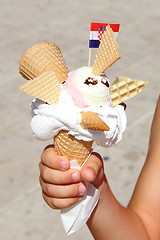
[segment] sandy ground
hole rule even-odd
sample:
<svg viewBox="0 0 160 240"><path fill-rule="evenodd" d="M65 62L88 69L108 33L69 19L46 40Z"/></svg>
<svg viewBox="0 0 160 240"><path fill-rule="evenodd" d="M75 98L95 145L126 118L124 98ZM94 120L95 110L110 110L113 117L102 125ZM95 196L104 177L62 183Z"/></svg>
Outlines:
<svg viewBox="0 0 160 240"><path fill-rule="evenodd" d="M61 49L70 70L86 65L88 60L88 48L89 26L90 22L104 22L121 23L121 31L118 37L118 42L122 59L113 65L106 73L112 82L116 76L125 75L151 82L149 87L127 103L128 126L121 143L107 150L99 148L97 149L106 160L105 165L107 176L114 193L122 204L126 205L130 198L137 178L145 159L148 143L150 126L160 87L159 77L160 49L159 41L160 35L159 25L160 21L160 0L137 0L133 1L121 0L109 1L81 0L42 0L38 1L32 0L0 0L0 31L1 35L0 48L0 113L1 117L0 134L0 162L1 166L0 171L1 178L0 185L1 196L0 201L0 239L5 240L45 240L89 239L93 239L86 227L84 227L76 233L70 236L66 236L63 229L58 211L54 211L47 206L42 199L38 179L39 172L38 164L42 150L48 143L35 140L32 136L29 124L31 118L29 107L31 98L18 90L18 85L24 82L23 78L19 75L18 63L23 53L34 44L43 41L55 42Z"/></svg>

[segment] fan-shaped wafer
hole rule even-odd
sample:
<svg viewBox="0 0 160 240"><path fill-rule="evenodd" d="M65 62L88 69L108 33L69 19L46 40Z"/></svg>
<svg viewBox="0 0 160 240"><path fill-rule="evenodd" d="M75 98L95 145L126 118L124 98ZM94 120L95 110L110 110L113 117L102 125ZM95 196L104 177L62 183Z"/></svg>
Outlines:
<svg viewBox="0 0 160 240"><path fill-rule="evenodd" d="M118 50L118 46L116 41L114 37L114 34L112 30L109 25L108 25L102 36L102 39L98 49L95 61L92 68L92 74L93 74L97 76L103 74L106 69L108 68L116 61L120 58L120 55Z"/></svg>
<svg viewBox="0 0 160 240"><path fill-rule="evenodd" d="M41 100L50 104L57 104L59 100L59 97L61 90L60 84L54 72L53 71L49 71L42 74L38 77L32 80L31 80L24 84L20 85L20 87L19 88L26 93L27 93Z"/></svg>
<svg viewBox="0 0 160 240"><path fill-rule="evenodd" d="M99 114L89 111L87 112L81 112L82 120L81 118L80 126L86 129L98 131L108 131L109 129L109 128L105 122L97 115Z"/></svg>
<svg viewBox="0 0 160 240"><path fill-rule="evenodd" d="M27 80L32 79L39 76L40 75L44 72L52 70L54 71L60 83L63 83L67 78L69 70L68 69L66 65L65 61L59 48L54 44L46 42L42 42L42 43L37 44L32 47L26 51L26 52L22 57L20 63L20 72L24 78L29 79Z"/></svg>
<svg viewBox="0 0 160 240"><path fill-rule="evenodd" d="M148 86L148 82L145 82L141 80L136 80L128 78L130 77L121 76L119 78L118 76L112 85L111 85L110 89L110 93L112 101L112 105L115 106L124 101L134 96L142 90L143 88Z"/></svg>
<svg viewBox="0 0 160 240"><path fill-rule="evenodd" d="M55 136L54 141L54 147L56 152L60 155L62 155L66 157L70 160L77 160L78 164L81 166L92 152L92 147L93 141L85 141L76 139L75 137L67 133L69 132L67 131L62 130Z"/></svg>

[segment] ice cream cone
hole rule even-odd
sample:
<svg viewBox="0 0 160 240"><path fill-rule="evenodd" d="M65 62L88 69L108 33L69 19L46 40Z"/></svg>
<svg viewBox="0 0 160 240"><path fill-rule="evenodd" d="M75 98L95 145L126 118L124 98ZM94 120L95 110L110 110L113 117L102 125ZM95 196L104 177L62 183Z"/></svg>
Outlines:
<svg viewBox="0 0 160 240"><path fill-rule="evenodd" d="M80 126L86 129L98 131L108 131L109 129L109 128L105 122L99 117L97 113L89 111L87 112L81 112L81 114L82 118L80 122Z"/></svg>
<svg viewBox="0 0 160 240"><path fill-rule="evenodd" d="M110 94L112 102L112 105L115 106L124 101L134 96L141 91L142 91L143 88L148 86L148 82L145 82L141 80L136 80L128 78L130 77L120 76L122 77L117 77L113 84L111 85L110 90Z"/></svg>
<svg viewBox="0 0 160 240"><path fill-rule="evenodd" d="M65 63L65 61L59 48L54 44L52 44L47 42L44 42L37 44L32 47L26 51L26 52L22 57L20 63L20 74L25 78L29 80L39 76L40 75L45 72L50 70L54 71L60 83L63 83L67 78L69 70L68 69Z"/></svg>
<svg viewBox="0 0 160 240"><path fill-rule="evenodd" d="M92 70L92 74L98 76L104 73L107 68L108 68L116 61L120 58L120 55L118 50L118 46L116 41L114 37L114 34L112 30L109 25L108 25L102 36L102 39L97 52L96 58L93 65Z"/></svg>
<svg viewBox="0 0 160 240"><path fill-rule="evenodd" d="M77 160L78 164L81 166L89 156L90 155L92 151L92 147L93 141L85 141L76 139L75 137L69 134L68 135L68 131L61 130L54 138L54 146L55 150L58 154L66 157L70 160Z"/></svg>
<svg viewBox="0 0 160 240"><path fill-rule="evenodd" d="M59 98L61 91L60 83L59 82L54 72L53 71L49 71L42 74L38 77L23 84L19 86L20 90L24 91L24 92L41 100L48 103L49 104L56 104L59 102Z"/></svg>

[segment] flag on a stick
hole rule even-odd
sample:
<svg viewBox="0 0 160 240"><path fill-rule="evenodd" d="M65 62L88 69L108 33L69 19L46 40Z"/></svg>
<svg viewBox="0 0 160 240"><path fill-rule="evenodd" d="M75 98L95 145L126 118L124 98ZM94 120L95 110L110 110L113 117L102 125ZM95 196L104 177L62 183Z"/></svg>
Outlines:
<svg viewBox="0 0 160 240"><path fill-rule="evenodd" d="M112 29L115 35L115 39L116 38L120 29L120 24L116 24L102 23L91 23L90 26L90 33L89 48L98 48L101 41L102 36L105 30L107 25L111 25L110 26Z"/></svg>

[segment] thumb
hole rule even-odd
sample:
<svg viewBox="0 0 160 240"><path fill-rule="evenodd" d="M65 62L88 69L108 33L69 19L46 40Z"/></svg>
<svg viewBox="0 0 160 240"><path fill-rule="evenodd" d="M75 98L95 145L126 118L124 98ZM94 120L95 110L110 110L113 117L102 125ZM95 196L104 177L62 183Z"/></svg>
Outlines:
<svg viewBox="0 0 160 240"><path fill-rule="evenodd" d="M102 157L97 153L95 152L94 151L86 162L82 167L81 170L81 178L85 181L92 183L95 187L99 188L103 180L104 176L104 170Z"/></svg>

